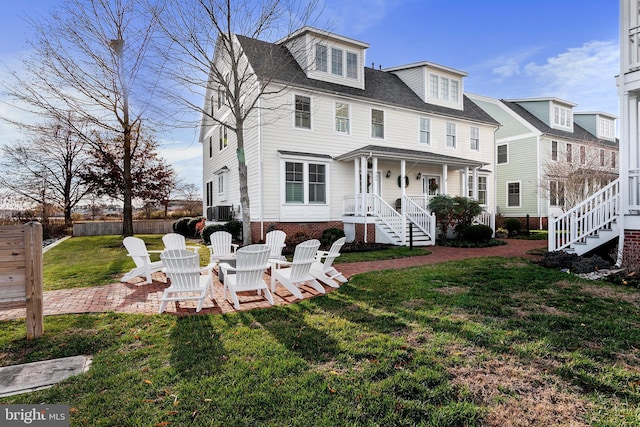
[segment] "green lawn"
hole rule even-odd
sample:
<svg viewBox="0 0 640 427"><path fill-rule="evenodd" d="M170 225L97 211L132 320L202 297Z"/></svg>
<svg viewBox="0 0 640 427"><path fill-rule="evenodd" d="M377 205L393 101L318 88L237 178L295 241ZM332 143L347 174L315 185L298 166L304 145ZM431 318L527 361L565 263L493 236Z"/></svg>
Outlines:
<svg viewBox="0 0 640 427"><path fill-rule="evenodd" d="M419 426L640 426L640 297L638 290L582 280L574 276L537 266L525 260L493 257L357 275L339 289L324 296L286 306L225 315L200 315L196 316L100 314L45 317L45 337L27 343L24 320L0 322L0 366L81 354L94 355L90 372L68 380L51 389L0 399L0 403L55 403L72 405L71 425L164 426L208 425L219 426Z"/></svg>

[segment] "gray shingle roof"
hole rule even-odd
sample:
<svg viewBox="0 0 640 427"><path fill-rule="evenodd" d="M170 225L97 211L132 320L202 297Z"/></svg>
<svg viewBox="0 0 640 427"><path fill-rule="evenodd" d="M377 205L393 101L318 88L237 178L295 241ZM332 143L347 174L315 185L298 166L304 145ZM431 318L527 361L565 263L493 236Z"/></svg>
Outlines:
<svg viewBox="0 0 640 427"><path fill-rule="evenodd" d="M463 111L426 103L414 92L396 75L392 73L365 67L365 90L314 79L307 78L305 73L285 46L271 43L238 35L239 40L257 76L262 80L278 82L301 88L337 94L404 108L455 118L470 120L495 125L499 125L496 121L468 98L463 95Z"/></svg>
<svg viewBox="0 0 640 427"><path fill-rule="evenodd" d="M537 129L544 134L561 138L571 139L583 142L589 142L596 143L613 147L618 147L618 140L613 141L598 138L574 122L573 128L573 132L570 132L557 129L551 127L517 103L503 100L499 100L505 105L519 115Z"/></svg>

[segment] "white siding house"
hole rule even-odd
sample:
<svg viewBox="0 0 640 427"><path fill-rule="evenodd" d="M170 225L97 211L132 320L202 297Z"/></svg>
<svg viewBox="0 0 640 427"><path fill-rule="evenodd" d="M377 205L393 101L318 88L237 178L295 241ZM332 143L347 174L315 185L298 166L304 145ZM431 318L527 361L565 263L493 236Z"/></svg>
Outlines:
<svg viewBox="0 0 640 427"><path fill-rule="evenodd" d="M366 43L305 26L283 41L274 43L236 36L258 83L266 84L274 90L259 99L259 107L245 126L245 160L247 165L253 241L260 241L269 229L280 228L289 234L303 232L314 238L329 227L344 228L347 238L408 245L407 227L412 224L414 237L424 244L434 244L433 221L427 207L429 197L438 194L462 195L477 198L489 213L495 211L494 172L495 143L494 136L499 123L463 93L464 72L426 62L382 70L365 67ZM200 138L203 148L204 211L209 221L228 219L228 214L238 216L240 201L235 135L204 116ZM216 118L223 121L228 111L216 90L216 82L212 80L206 100Z"/></svg>

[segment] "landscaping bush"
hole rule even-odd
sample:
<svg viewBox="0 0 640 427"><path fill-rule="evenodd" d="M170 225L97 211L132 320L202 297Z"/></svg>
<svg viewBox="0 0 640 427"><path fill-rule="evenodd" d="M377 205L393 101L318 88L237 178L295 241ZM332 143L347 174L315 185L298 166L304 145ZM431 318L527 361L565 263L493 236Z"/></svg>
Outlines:
<svg viewBox="0 0 640 427"><path fill-rule="evenodd" d="M564 269L576 274L588 273L602 269L607 269L611 268L611 264L598 255L595 255L588 257L579 256L575 254L562 251L558 251L554 252L547 252L539 262L540 265L547 268Z"/></svg>
<svg viewBox="0 0 640 427"><path fill-rule="evenodd" d="M211 234L217 231L226 231L225 229L225 225L223 224L214 224L212 225L208 225L203 228L202 232L202 236L203 242L207 245L211 244L210 239Z"/></svg>
<svg viewBox="0 0 640 427"><path fill-rule="evenodd" d="M226 231L231 234L234 241L242 241L242 223L239 221L231 221L221 224L214 224L205 226L202 231L202 239L205 244L210 244L210 238L211 234L217 231Z"/></svg>
<svg viewBox="0 0 640 427"><path fill-rule="evenodd" d="M197 234L196 225L205 217L199 216L192 218L187 222L187 229L188 235L187 233L186 237L196 237L198 233Z"/></svg>
<svg viewBox="0 0 640 427"><path fill-rule="evenodd" d="M504 227L508 232L510 237L517 235L520 231L522 227L521 221L515 218L507 218L504 222Z"/></svg>
<svg viewBox="0 0 640 427"><path fill-rule="evenodd" d="M472 225L464 229L462 233L463 239L472 242L485 242L489 241L492 237L493 231L490 226L479 224L477 225Z"/></svg>
<svg viewBox="0 0 640 427"><path fill-rule="evenodd" d="M440 239L446 240L448 228L452 226L459 237L464 230L471 225L475 217L481 213L482 209L477 201L462 196L452 197L445 195L437 195L432 198L429 204L429 208L435 213L439 229Z"/></svg>
<svg viewBox="0 0 640 427"><path fill-rule="evenodd" d="M312 238L311 236L306 233L302 231L298 231L292 235L288 235L285 242L287 246L283 249L283 253L291 254L294 252L295 248L298 244L303 242Z"/></svg>
<svg viewBox="0 0 640 427"><path fill-rule="evenodd" d="M237 241L241 241L243 237L243 225L241 221L240 221L233 220L226 223L224 229L229 232L232 236L233 239Z"/></svg>
<svg viewBox="0 0 640 427"><path fill-rule="evenodd" d="M193 218L189 217L184 217L179 219L172 224L173 231L186 237L190 237L189 232L189 221Z"/></svg>
<svg viewBox="0 0 640 427"><path fill-rule="evenodd" d="M321 247L325 248L329 248L335 241L345 236L344 230L337 228L330 228L324 230L320 239Z"/></svg>

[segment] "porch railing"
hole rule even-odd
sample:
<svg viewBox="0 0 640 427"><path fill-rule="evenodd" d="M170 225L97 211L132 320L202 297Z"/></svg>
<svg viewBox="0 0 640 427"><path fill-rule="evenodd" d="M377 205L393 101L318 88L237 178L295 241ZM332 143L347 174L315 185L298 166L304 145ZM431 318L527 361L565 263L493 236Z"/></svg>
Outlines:
<svg viewBox="0 0 640 427"><path fill-rule="evenodd" d="M431 213L415 202L413 197L405 196L404 205L404 211L408 219L414 223L420 230L428 236L430 240L435 242L436 234L436 221L435 214Z"/></svg>
<svg viewBox="0 0 640 427"><path fill-rule="evenodd" d="M549 225L548 248L549 252L565 249L576 243L584 242L588 236L595 235L598 230L609 227L612 222L616 220L620 212L620 181L618 178L582 202L558 217L549 218Z"/></svg>
<svg viewBox="0 0 640 427"><path fill-rule="evenodd" d="M628 174L629 182L628 180L629 189L628 187L629 195L629 204L628 208L632 211L640 211L640 169L634 169L629 170Z"/></svg>
<svg viewBox="0 0 640 427"><path fill-rule="evenodd" d="M488 226L493 230L493 236L495 236L495 213L491 212L484 211L474 219L476 223Z"/></svg>
<svg viewBox="0 0 640 427"><path fill-rule="evenodd" d="M384 224L396 235L401 239L403 244L407 243L405 234L403 216L399 213L390 205L377 195L371 195L374 200L374 213L380 220Z"/></svg>

